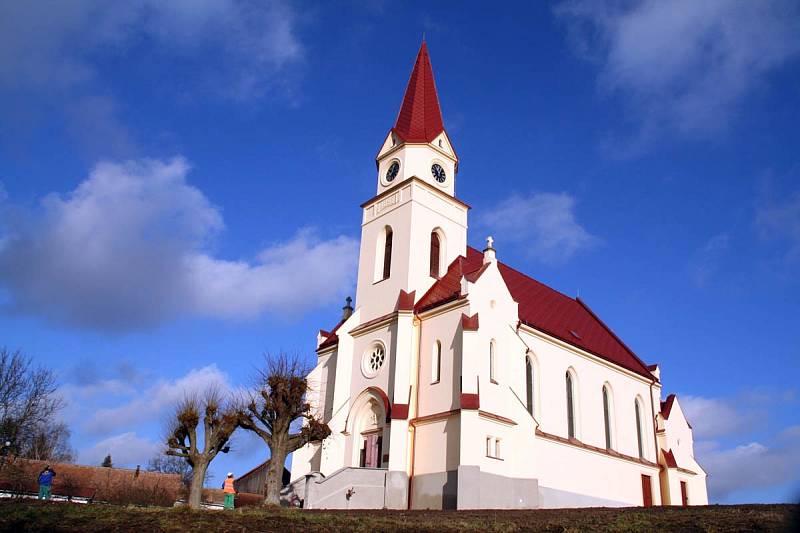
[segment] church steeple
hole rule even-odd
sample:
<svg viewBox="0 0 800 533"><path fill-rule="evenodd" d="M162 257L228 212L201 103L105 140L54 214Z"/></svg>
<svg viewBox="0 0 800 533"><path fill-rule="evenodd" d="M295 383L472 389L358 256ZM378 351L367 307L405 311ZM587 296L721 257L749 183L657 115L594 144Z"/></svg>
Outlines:
<svg viewBox="0 0 800 533"><path fill-rule="evenodd" d="M444 129L443 122L433 73L426 43L423 41L418 53L414 67L410 77L396 122L392 130L402 142L418 143L422 142L431 143Z"/></svg>
<svg viewBox="0 0 800 533"><path fill-rule="evenodd" d="M394 125L389 132L382 145L376 158L378 173L378 194L403 181L415 177L428 183L450 196L455 196L455 176L458 170L458 159L445 130L432 68L426 43L423 41L421 45L403 97L402 103Z"/></svg>
<svg viewBox="0 0 800 533"><path fill-rule="evenodd" d="M362 204L363 218L356 301L360 318L369 320L393 312L400 293L421 295L440 277L455 258L466 254L467 215L469 207L454 196L458 160L444 127L427 45L422 42L394 125L388 132L376 158L378 175L376 196Z"/></svg>

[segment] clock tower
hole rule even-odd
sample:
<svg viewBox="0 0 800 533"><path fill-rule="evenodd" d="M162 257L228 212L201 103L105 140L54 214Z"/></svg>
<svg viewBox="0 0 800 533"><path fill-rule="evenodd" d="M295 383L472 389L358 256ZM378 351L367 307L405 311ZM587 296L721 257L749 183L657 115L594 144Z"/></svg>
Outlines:
<svg viewBox="0 0 800 533"><path fill-rule="evenodd" d="M377 190L379 194L403 180L415 176L423 180L451 196L455 196L455 176L458 170L458 159L444 127L431 65L426 43L422 42L403 100L395 125L389 132L376 158L378 173L378 185Z"/></svg>
<svg viewBox="0 0 800 533"><path fill-rule="evenodd" d="M362 233L356 303L367 321L393 311L400 291L414 293L417 301L444 272L456 257L466 254L467 205L455 197L455 180L458 169L458 158L444 126L427 45L423 42L418 53L395 124L388 133L376 157L377 177L377 195L363 204Z"/></svg>

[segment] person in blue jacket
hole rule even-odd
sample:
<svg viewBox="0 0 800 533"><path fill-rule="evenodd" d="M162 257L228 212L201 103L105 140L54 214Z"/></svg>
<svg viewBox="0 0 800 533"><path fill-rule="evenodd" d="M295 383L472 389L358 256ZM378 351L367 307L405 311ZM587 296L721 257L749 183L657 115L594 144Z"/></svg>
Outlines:
<svg viewBox="0 0 800 533"><path fill-rule="evenodd" d="M39 488L39 494L38 499L45 500L49 500L51 495L52 483L56 473L55 471L51 469L49 465L46 465L45 469L40 473L38 478Z"/></svg>

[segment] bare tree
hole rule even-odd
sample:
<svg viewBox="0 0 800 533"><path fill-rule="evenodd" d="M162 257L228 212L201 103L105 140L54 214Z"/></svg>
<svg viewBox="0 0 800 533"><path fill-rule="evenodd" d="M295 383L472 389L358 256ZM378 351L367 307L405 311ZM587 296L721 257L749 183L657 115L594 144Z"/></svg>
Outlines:
<svg viewBox="0 0 800 533"><path fill-rule="evenodd" d="M251 393L241 414L239 423L242 428L255 432L269 446L271 457L267 472L265 504L279 505L282 475L285 461L288 454L311 442L324 440L330 433L330 428L316 417L306 399L308 388L307 376L309 369L302 362L298 356L282 353L275 356L266 356L266 369L259 371L255 388ZM300 431L296 431L296 421L305 421Z"/></svg>
<svg viewBox="0 0 800 533"><path fill-rule="evenodd" d="M56 394L57 386L54 373L49 369L33 366L31 359L18 351L12 352L4 348L0 348L0 438L4 441L10 441L16 453L22 452L26 445L33 442L38 431L52 425L55 413L64 406Z"/></svg>
<svg viewBox="0 0 800 533"><path fill-rule="evenodd" d="M71 433L67 426L61 422L42 424L35 428L28 440L18 443L19 455L26 458L38 460L60 462L70 462L74 460L75 453L69 443Z"/></svg>
<svg viewBox="0 0 800 533"><path fill-rule="evenodd" d="M202 396L186 395L176 407L167 439L167 455L184 458L191 468L193 473L190 485L189 498L189 506L198 510L201 506L202 490L208 466L219 452L225 453L229 451L228 441L236 429L239 417L237 409L215 388L208 388ZM202 412L202 437L198 432Z"/></svg>

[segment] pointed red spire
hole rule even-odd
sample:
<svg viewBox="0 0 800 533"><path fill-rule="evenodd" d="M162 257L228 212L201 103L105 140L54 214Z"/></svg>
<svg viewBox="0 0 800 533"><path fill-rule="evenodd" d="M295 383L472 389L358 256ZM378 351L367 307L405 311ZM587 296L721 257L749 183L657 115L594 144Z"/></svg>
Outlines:
<svg viewBox="0 0 800 533"><path fill-rule="evenodd" d="M403 142L432 142L444 129L434 78L426 44L423 40L416 60L393 131Z"/></svg>

